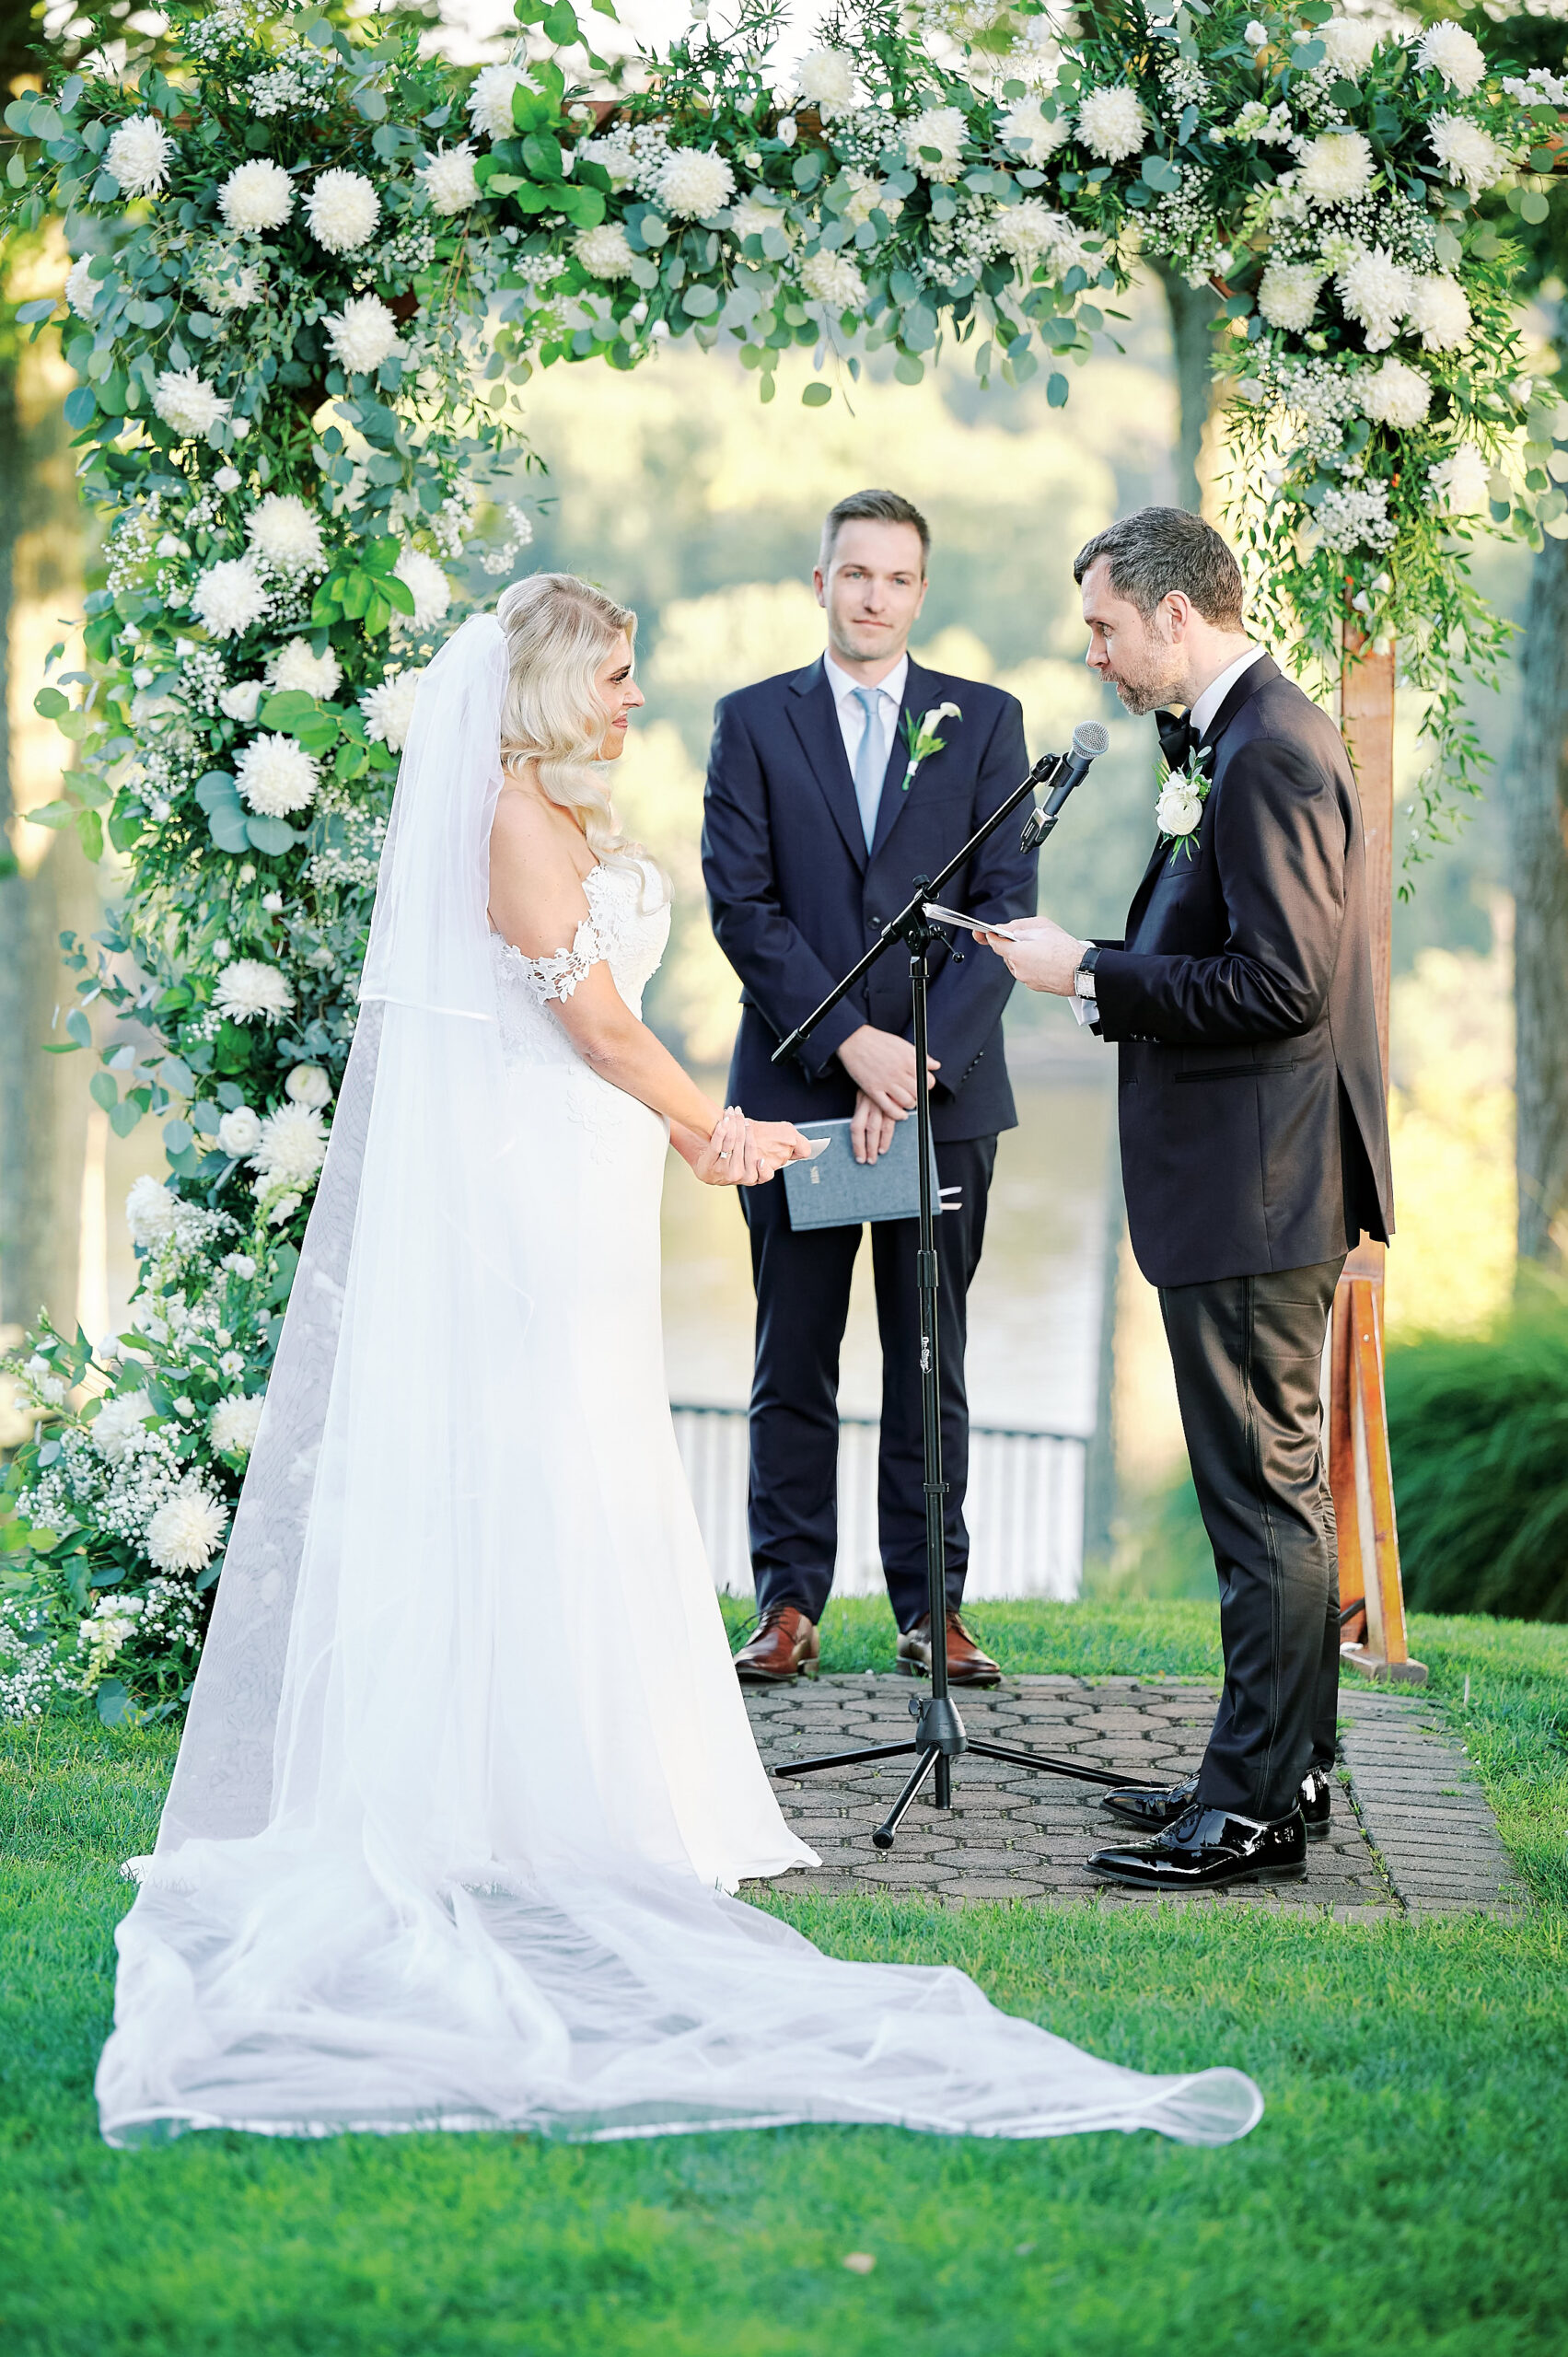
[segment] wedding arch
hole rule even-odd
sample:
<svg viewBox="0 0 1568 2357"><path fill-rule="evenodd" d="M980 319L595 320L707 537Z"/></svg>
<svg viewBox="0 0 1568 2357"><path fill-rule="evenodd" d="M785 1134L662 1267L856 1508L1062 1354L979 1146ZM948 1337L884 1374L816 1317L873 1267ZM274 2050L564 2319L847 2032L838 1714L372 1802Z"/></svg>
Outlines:
<svg viewBox="0 0 1568 2357"><path fill-rule="evenodd" d="M173 1L174 64L129 81L86 70L8 105L4 219L14 228L61 219L72 258L63 299L23 306L23 325L60 325L83 491L107 519L107 579L87 600L84 668L52 668L35 701L72 743L62 798L30 816L124 862L125 900L100 943L67 945L81 986L62 1048L98 1055L91 1092L118 1133L160 1120L169 1179L138 1181L126 1208L143 1266L134 1330L115 1344L41 1326L24 1357L38 1425L12 1462L4 1502L10 1571L0 1610L0 1715L32 1715L58 1693L93 1697L106 1719L177 1711L190 1684L354 1026L354 989L392 784L419 668L449 622L459 560L506 575L528 538L527 516L483 494L526 448L520 395L535 369L594 359L631 371L669 339L735 354L772 401L781 353L810 349L807 406L830 403L878 351L910 384L943 354L1065 404L1075 367L1115 333L1116 304L1144 253L1222 295L1234 516L1260 622L1307 665L1337 668L1346 630L1391 684L1391 646L1427 701L1423 824L1475 782L1480 756L1460 704L1466 673L1494 674L1506 633L1469 577L1478 533L1568 536L1557 396L1530 375L1514 307L1510 218L1543 219L1568 83L1493 69L1461 27L1386 28L1317 1L1167 0L1081 6L1060 39L1041 0L836 0L797 66L774 68L778 0L744 0L727 29L706 21L630 72L601 58L571 0L518 0L515 59L459 71L373 20L353 34L292 0ZM136 1044L98 1045L93 1005L134 1023Z"/></svg>

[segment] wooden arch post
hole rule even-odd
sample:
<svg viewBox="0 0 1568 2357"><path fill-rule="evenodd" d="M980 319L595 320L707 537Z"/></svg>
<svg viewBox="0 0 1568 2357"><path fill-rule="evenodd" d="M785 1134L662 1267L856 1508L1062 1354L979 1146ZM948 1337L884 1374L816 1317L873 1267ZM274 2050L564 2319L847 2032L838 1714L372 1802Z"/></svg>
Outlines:
<svg viewBox="0 0 1568 2357"><path fill-rule="evenodd" d="M1340 1280L1333 1306L1330 1361L1329 1463L1338 1528L1343 1661L1376 1678L1423 1684L1427 1669L1409 1656L1383 1376L1385 1248L1363 1235ZM1388 1074L1391 953L1395 655L1391 646L1382 654L1347 627L1342 654L1342 726L1358 780L1365 834L1372 954L1380 1051L1386 1086Z"/></svg>

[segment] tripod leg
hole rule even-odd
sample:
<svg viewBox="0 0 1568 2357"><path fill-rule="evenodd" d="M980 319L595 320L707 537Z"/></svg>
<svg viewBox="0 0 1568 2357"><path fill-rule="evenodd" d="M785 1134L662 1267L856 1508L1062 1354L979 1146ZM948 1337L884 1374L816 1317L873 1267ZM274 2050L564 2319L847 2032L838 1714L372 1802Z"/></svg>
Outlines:
<svg viewBox="0 0 1568 2357"><path fill-rule="evenodd" d="M1043 1754L1038 1754L1013 1747L994 1745L980 1739L970 1739L965 1747L972 1755L1113 1789L1158 1790L1162 1787L1123 1773Z"/></svg>
<svg viewBox="0 0 1568 2357"><path fill-rule="evenodd" d="M923 1751L884 1822L872 1835L874 1846L881 1852L891 1849L900 1825L933 1767L946 1768L947 1764L944 1755L933 1748Z"/></svg>

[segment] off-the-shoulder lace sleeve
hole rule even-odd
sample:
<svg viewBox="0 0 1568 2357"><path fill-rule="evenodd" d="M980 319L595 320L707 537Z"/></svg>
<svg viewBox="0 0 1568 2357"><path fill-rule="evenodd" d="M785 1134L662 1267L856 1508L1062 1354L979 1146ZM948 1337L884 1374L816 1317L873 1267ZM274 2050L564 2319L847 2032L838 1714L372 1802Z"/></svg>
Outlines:
<svg viewBox="0 0 1568 2357"><path fill-rule="evenodd" d="M610 946L591 917L579 922L570 949L538 958L528 958L509 944L507 948L529 991L541 1007L552 1000L563 1002L572 996L593 965L608 957Z"/></svg>

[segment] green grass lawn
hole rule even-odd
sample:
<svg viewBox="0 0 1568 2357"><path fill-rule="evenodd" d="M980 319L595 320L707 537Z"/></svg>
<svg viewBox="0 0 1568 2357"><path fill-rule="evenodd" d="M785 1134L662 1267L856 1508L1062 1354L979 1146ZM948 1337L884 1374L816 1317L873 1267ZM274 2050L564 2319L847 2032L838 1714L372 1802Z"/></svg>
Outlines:
<svg viewBox="0 0 1568 2357"><path fill-rule="evenodd" d="M79 1724L6 1732L0 1747L0 2348L18 2352L468 2357L468 2352L680 2357L1201 2357L1223 2351L1320 2357L1417 2350L1501 2357L1568 2346L1568 1630L1456 1619L1417 1621L1412 1643L1434 1670L1433 1699L1464 1731L1537 1906L1524 1923L1342 1926L1309 1915L1010 1908L776 1898L769 1902L835 1953L960 1963L1002 2003L1115 2059L1155 2070L1226 2061L1259 2078L1269 2109L1250 2139L1215 2153L1111 2135L1028 2145L928 2139L877 2130L796 2130L577 2148L508 2137L342 2138L308 2145L212 2135L132 2155L99 2143L89 2083L111 2003L112 1926L129 1898L116 1864L150 1841L172 1741ZM1195 1604L979 1607L975 1625L1012 1668L1150 1676L1208 1675L1217 1665L1214 1611ZM879 1603L833 1607L825 1631L828 1667L890 1666L891 1625Z"/></svg>

